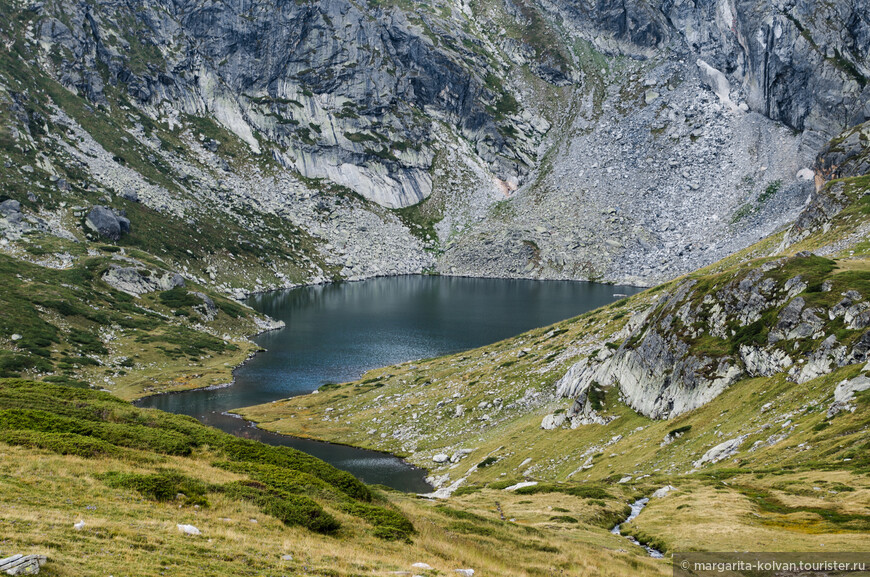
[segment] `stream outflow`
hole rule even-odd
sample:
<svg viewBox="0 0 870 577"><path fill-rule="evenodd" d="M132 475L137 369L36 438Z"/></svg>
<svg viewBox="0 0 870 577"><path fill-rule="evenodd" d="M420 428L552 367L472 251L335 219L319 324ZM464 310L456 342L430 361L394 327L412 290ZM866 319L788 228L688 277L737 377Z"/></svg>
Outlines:
<svg viewBox="0 0 870 577"><path fill-rule="evenodd" d="M611 533L615 535L622 536L621 527L624 524L633 521L645 507L649 501L649 498L641 498L633 503L631 506L631 513L626 519L616 525L611 529ZM663 554L661 552L646 544L640 543L637 539L629 535L624 536L634 544L641 546L647 551L651 558L663 558Z"/></svg>

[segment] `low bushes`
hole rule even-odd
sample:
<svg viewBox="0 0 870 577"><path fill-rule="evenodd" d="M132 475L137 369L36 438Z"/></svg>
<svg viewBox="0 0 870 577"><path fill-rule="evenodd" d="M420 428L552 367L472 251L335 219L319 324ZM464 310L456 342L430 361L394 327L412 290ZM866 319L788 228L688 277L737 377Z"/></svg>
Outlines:
<svg viewBox="0 0 870 577"><path fill-rule="evenodd" d="M278 519L287 525L296 525L303 526L315 532L328 534L337 531L340 527L340 523L328 513L316 502L308 497L300 495L292 495L269 488L262 484L255 481L247 482L243 481L223 485L218 490L235 499L248 501L257 505L263 513Z"/></svg>
<svg viewBox="0 0 870 577"><path fill-rule="evenodd" d="M249 477L245 481L215 485L168 470L146 473L109 473L97 476L109 486L134 490L148 499L163 502L181 499L188 505L208 506L207 494L216 492L253 503L265 514L275 517L288 525L298 525L320 533L335 533L341 524L311 497L320 499L345 512L363 519L373 525L375 536L391 540L408 540L415 528L400 512L373 504L371 490L352 475L309 455L288 447L278 447L232 436L202 425L192 418L149 409L140 409L106 393L54 384L13 379L0 379L0 442L88 458L113 457L141 460L142 454L130 450L169 455L189 456L198 448L209 451L223 459L212 465Z"/></svg>
<svg viewBox="0 0 870 577"><path fill-rule="evenodd" d="M192 505L209 506L205 495L209 487L202 481L188 477L175 471L163 470L153 474L140 474L111 472L97 477L112 487L130 488L135 490L147 498L162 502L178 500L180 495L186 504Z"/></svg>
<svg viewBox="0 0 870 577"><path fill-rule="evenodd" d="M343 511L364 519L375 527L374 534L381 538L389 540L408 540L415 531L413 524L398 511L366 503L355 502L347 503L341 507Z"/></svg>

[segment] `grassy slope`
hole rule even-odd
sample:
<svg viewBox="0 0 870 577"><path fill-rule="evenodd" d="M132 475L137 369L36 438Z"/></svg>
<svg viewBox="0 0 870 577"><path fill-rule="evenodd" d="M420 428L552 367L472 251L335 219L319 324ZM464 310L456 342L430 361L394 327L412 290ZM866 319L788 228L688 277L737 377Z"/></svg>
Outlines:
<svg viewBox="0 0 870 577"><path fill-rule="evenodd" d="M154 292L137 298L115 290L101 280L101 275L113 263L128 266L126 262L113 260L115 253L107 250L90 257L85 251L72 267L65 269L49 268L0 254L0 377L27 376L58 382L78 381L109 389L125 399L151 393L230 382L232 368L244 361L256 348L245 336L257 331L254 312L189 281L181 291L199 291L209 295L218 308L214 320L204 322L189 303L201 302L197 297L187 296L183 306L166 299L168 293ZM143 253L132 251L144 265L154 261ZM69 243L69 251L84 251L84 247ZM58 240L48 236L45 242Z"/></svg>
<svg viewBox="0 0 870 577"><path fill-rule="evenodd" d="M626 543L605 530L630 494L615 493L600 505L589 505L583 498L496 496L503 511L516 521L502 521L489 494L468 495L463 502L444 506L397 493L367 488L348 475L297 451L245 442L203 426L188 418L133 407L107 394L22 381L0 381L0 556L20 551L45 553L50 559L43 575L118 575L134 566L136 575L161 575L168 571L189 575L239 575L306 574L327 576L378 575L409 569L412 562L426 562L445 574L456 568L474 567L479 575L548 575L557 567L578 575L668 574L667 564L618 550ZM197 526L202 536L184 536L175 526L182 523ZM582 524L552 519L571 515ZM69 443L69 431L75 430L80 437ZM281 468L269 469L264 462L281 463ZM79 531L72 526L82 519L86 525Z"/></svg>
<svg viewBox="0 0 870 577"><path fill-rule="evenodd" d="M450 473L451 481L467 475L465 492L491 492L521 479L556 483L560 491L579 482L631 487L641 495L669 483L680 490L672 496L652 503L632 528L639 536L668 550L730 550L734 548L777 550L865 550L870 523L869 461L870 394L859 394L856 412L824 418L836 383L859 374L860 365L849 366L799 386L785 380L783 375L741 381L704 407L668 421L652 421L623 406L612 388L603 400L603 413L619 417L608 424L542 432L540 426L543 415L569 409L571 400L552 397L553 384L577 358L580 349L614 347L629 334L622 330L634 313L645 310L678 279L605 308L480 349L446 357L412 362L369 372L358 382L331 387L316 394L245 409L242 414L271 430L398 452L441 475ZM794 258L786 268L789 275L832 280L837 290L806 298L835 298L845 289L868 281L868 244L854 233L867 222L870 206L866 176L828 185L845 186L853 203L832 220L830 229L810 236L783 254L822 248L842 239L852 239L832 254L836 264L830 271L823 259ZM782 239L781 233L690 276L711 291L775 251ZM692 464L712 446L743 434L747 435L737 456L696 472ZM430 457L440 452L451 454L462 447L473 451L457 465L435 465ZM660 446L669 431L690 427L676 442ZM529 400L529 392L540 392L539 400L513 409L509 405ZM711 498L728 505L715 507L715 518L708 520ZM501 398L503 410L478 405ZM788 436L766 447L769 439L783 430ZM465 406L463 417L453 416L456 405ZM627 475L633 478L622 486L617 482ZM491 462L468 473L477 463ZM704 340L692 346L713 346Z"/></svg>

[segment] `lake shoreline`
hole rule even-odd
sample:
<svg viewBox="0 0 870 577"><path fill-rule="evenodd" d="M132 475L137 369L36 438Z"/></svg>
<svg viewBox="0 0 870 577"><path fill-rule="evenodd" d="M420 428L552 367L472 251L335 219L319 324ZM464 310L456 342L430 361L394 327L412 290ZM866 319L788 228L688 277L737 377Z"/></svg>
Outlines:
<svg viewBox="0 0 870 577"><path fill-rule="evenodd" d="M359 282L335 282L264 292L251 296L245 304L269 320L269 325L246 339L257 349L232 369L232 381L220 385L161 392L139 398L136 404L192 416L204 423L241 436L257 434L271 444L319 443L323 447L340 447L369 452L351 472L365 477L366 460L377 461L381 456L398 460L373 476L383 478L391 467L401 466L403 472L394 474L426 479L431 469L424 464L406 461L414 450L372 449L360 443L328 440L319 435L287 433L271 429L267 421L247 417L249 408L286 399L314 395L326 383L348 383L360 379L369 371L444 356L485 346L619 300L623 294L639 292L641 287L569 280L553 282L523 279L496 279L447 275L395 275ZM220 416L234 416L239 422L229 423ZM420 484L412 492L428 492ZM395 480L401 491L407 481ZM387 484L395 486L393 477L386 477Z"/></svg>

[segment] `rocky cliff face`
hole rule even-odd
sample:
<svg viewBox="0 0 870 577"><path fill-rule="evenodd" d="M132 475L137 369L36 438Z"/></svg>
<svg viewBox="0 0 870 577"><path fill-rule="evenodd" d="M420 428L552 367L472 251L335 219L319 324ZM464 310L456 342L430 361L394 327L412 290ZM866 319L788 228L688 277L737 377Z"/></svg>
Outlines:
<svg viewBox="0 0 870 577"><path fill-rule="evenodd" d="M860 123L869 117L867 81L870 77L867 56L870 45L870 16L862 2L821 3L801 0L762 2L755 0L705 0L698 2L668 0L661 2L549 2L545 4L549 10L564 17L572 28L591 39L602 49L653 58L665 47L676 49L682 57L699 59L698 65L709 75L726 77L735 93L735 101L744 100L750 109L795 129L820 132L826 141L847 125Z"/></svg>
<svg viewBox="0 0 870 577"><path fill-rule="evenodd" d="M826 140L868 117L868 14L859 5L847 2L823 5L813 2L542 2L542 7L573 38L581 38L601 54L629 56L630 60L599 60L582 67L584 80L573 116L536 175L535 184L523 188L501 208L448 246L441 265L462 275L482 268L485 274L561 278L601 278L645 284L665 280L717 260L782 227L797 215L810 190L812 159Z"/></svg>
<svg viewBox="0 0 870 577"><path fill-rule="evenodd" d="M870 345L870 302L853 287L825 280L834 267L833 262L801 253L794 258L772 260L726 280L718 278L713 287L688 280L660 298L652 310L643 313L646 318L609 357L582 360L557 386L558 395L579 398L568 417L580 416L578 425L594 416L585 399L593 386L618 387L627 405L650 418L671 418L704 405L740 379L786 373L788 380L801 384L845 365L865 362Z"/></svg>
<svg viewBox="0 0 870 577"><path fill-rule="evenodd" d="M2 39L8 51L2 67L4 101L11 124L5 163L33 165L16 155L31 146L53 162L48 174L70 183L87 181L121 197L132 188L149 207L182 215L185 205L211 205L216 196L276 212L343 253L321 248L317 253L351 278L432 268L446 274L610 280L651 284L707 264L772 232L798 214L811 189L812 157L829 137L869 116L870 34L867 11L859 2L664 1L654 2L492 0L476 3L323 0L282 3L223 1L200 3L166 0L144 4L115 0L100 3L50 0L3 5ZM365 230L320 219L336 193L359 196L351 220L367 222ZM76 133L61 149L81 152L86 174L55 169L66 164L52 143ZM180 183L183 193L129 162L132 147L146 164ZM127 142L88 124L86 109L109 120ZM69 117L79 127L41 135L47 125L42 119ZM410 260L394 268L392 252L378 246L386 235ZM55 94L45 103L44 75L78 96ZM382 210L411 207L400 219ZM226 140L239 139L247 150L232 150ZM95 163L91 137L103 149ZM374 235L374 222L392 223ZM73 185L67 202L80 203ZM27 204L25 193L6 194ZM267 164L271 175L255 174Z"/></svg>
<svg viewBox="0 0 870 577"><path fill-rule="evenodd" d="M384 206L396 208L418 203L432 192L430 172L434 155L433 138L442 129L467 139L499 179L515 183L534 160L534 150L522 139L504 132L497 123L515 104L488 75L501 74L502 68L487 61L487 51L479 38L462 30L455 19L405 12L393 6L360 5L344 0L325 0L311 3L233 2L196 3L167 1L141 5L119 2L94 4L57 1L35 5L34 35L43 48L44 62L66 86L85 94L93 103L106 104L106 85L123 85L134 103L159 121L169 122L180 114L211 115L248 143L253 150L275 156L283 165L311 178L328 178Z"/></svg>

